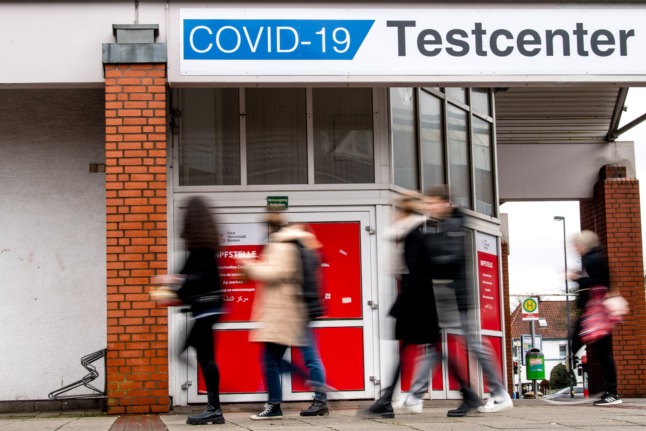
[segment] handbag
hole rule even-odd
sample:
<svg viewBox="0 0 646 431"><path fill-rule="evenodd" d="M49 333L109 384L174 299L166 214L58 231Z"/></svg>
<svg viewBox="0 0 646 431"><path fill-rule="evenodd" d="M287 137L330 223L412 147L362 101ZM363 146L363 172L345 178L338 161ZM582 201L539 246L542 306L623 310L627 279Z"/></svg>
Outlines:
<svg viewBox="0 0 646 431"><path fill-rule="evenodd" d="M579 335L582 342L586 344L592 343L610 334L614 326L617 322L612 318L608 308L605 306L607 288L604 286L594 286L590 288L588 301L586 303L582 314Z"/></svg>
<svg viewBox="0 0 646 431"><path fill-rule="evenodd" d="M609 296L607 295L603 302L608 312L609 316L611 322L615 324L623 322L623 317L628 314L630 310L629 305L627 300L620 295L615 295Z"/></svg>

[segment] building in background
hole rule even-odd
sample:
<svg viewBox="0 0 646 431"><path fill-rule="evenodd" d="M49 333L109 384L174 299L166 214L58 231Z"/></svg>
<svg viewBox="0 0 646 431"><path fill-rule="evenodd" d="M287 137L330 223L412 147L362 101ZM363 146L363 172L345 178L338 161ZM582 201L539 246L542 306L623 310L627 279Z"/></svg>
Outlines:
<svg viewBox="0 0 646 431"><path fill-rule="evenodd" d="M559 364L567 365L568 348L567 313L566 301L540 301L539 306L540 319L534 322L534 332L537 345L534 346L540 349L544 355L545 371L545 377L549 382L552 369ZM525 370L525 354L531 345L531 321L522 319L522 306L518 305L511 313L511 325L512 353L514 362L518 362L520 370L513 380L515 389L519 384L532 383L527 378ZM572 300L570 307L571 322L575 322L577 310ZM585 356L585 346L578 354L579 359ZM582 382L582 377L577 375L579 371L575 370L578 385Z"/></svg>

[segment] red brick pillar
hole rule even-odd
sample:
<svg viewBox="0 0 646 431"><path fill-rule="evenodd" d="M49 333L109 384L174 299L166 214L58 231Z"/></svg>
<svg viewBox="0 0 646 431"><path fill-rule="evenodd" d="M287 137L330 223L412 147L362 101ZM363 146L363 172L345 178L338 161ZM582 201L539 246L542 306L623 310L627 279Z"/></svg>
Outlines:
<svg viewBox="0 0 646 431"><path fill-rule="evenodd" d="M629 302L631 311L624 324L617 327L613 334L613 351L617 367L618 391L621 397L644 397L646 393L646 376L643 372L646 367L646 310L639 187L639 181L634 178L626 178L626 167L618 165L606 165L600 171L599 180L595 186L593 199L581 202L581 229L596 231L607 253L612 287L618 289ZM591 393L600 392L604 390L599 367L588 354Z"/></svg>
<svg viewBox="0 0 646 431"><path fill-rule="evenodd" d="M167 309L155 307L149 296L150 277L167 272L167 188L166 117L167 109L165 64L105 64L106 130L107 296L107 389L109 414L167 412L169 408L168 375L168 334Z"/></svg>
<svg viewBox="0 0 646 431"><path fill-rule="evenodd" d="M501 245L502 282L503 292L503 301L504 307L503 312L506 317L504 321L505 338L504 340L506 353L506 357L503 359L506 365L507 373L507 383L508 391L511 395L514 389L513 382L514 377L513 370L513 347L512 342L511 319L510 301L509 268L508 264L509 248L508 243L503 241Z"/></svg>

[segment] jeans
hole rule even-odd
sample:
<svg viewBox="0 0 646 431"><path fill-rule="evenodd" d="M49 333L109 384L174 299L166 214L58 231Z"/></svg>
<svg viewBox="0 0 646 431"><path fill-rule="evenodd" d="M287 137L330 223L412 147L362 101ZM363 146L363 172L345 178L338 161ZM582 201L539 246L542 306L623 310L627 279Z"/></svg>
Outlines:
<svg viewBox="0 0 646 431"><path fill-rule="evenodd" d="M308 327L306 332L307 344L303 346L298 346L303 358L305 365L309 371L309 379L321 385L325 385L325 370L321 360L312 329ZM327 400L327 393L320 390L315 391L314 399L319 401L326 402Z"/></svg>
<svg viewBox="0 0 646 431"><path fill-rule="evenodd" d="M411 386L408 393L418 399L422 398L427 390L429 385L431 371L442 361L442 357L433 344L427 344L424 348L423 352L416 358L415 370Z"/></svg>
<svg viewBox="0 0 646 431"><path fill-rule="evenodd" d="M306 368L307 366L308 372L284 359L283 358L288 346L271 343L265 343L264 363L266 380L269 397L268 402L276 405L282 401L282 395L281 374L285 372L291 372L295 373L304 380L311 380L322 385L325 384L325 371L315 341L311 328L307 329L307 344L303 346L299 346ZM327 401L327 394L319 389L315 394L314 399L324 402Z"/></svg>
<svg viewBox="0 0 646 431"><path fill-rule="evenodd" d="M498 373L494 363L494 359L493 352L478 339L476 329L477 325L469 316L467 311L460 310L460 317L461 327L463 331L467 347L476 357L482 368L482 370L487 379L491 395L505 393L505 389L502 383L501 377Z"/></svg>
<svg viewBox="0 0 646 431"><path fill-rule="evenodd" d="M281 345L273 343L265 343L264 360L264 367L266 382L268 393L268 402L272 404L279 404L282 400L282 394L281 375L287 362L283 358L288 346Z"/></svg>

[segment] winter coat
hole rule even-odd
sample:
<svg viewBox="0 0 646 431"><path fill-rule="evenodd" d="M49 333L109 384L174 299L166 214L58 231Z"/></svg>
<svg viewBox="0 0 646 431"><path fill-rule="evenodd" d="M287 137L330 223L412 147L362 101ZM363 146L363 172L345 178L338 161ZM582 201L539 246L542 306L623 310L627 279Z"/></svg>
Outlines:
<svg viewBox="0 0 646 431"><path fill-rule="evenodd" d="M601 247L595 247L581 256L582 268L582 275L577 281L579 287L576 299L576 303L579 309L583 309L589 298L589 288L596 286L604 286L608 288L610 284L609 268Z"/></svg>
<svg viewBox="0 0 646 431"><path fill-rule="evenodd" d="M450 287L454 290L458 308L461 312L470 309L473 292L469 292L466 276L466 246L465 242L466 234L464 227L464 218L462 212L455 206L451 213L445 218L434 222L428 226L427 243L430 255L432 279L448 282Z"/></svg>
<svg viewBox="0 0 646 431"><path fill-rule="evenodd" d="M215 250L204 248L194 249L189 251L189 255L180 273L185 276L183 283L177 292L178 297L185 303L190 305L191 312L196 319L208 316L212 316L223 312L223 300L221 292L221 285Z"/></svg>
<svg viewBox="0 0 646 431"><path fill-rule="evenodd" d="M439 339L439 329L436 305L430 270L428 249L423 231L425 220L417 218L418 222L409 226L409 231L403 238L403 258L408 272L401 275L400 290L395 302L390 311L390 315L396 319L395 330L395 337L409 344L419 344L436 343Z"/></svg>
<svg viewBox="0 0 646 431"><path fill-rule="evenodd" d="M269 342L286 346L293 345L299 346L307 344L305 338L305 331L308 321L300 284L301 271L299 250L293 241L300 241L305 244L306 238L312 234L296 229L286 227L270 235L268 243L263 250L258 261L245 262L241 269L249 278L259 282L253 305L251 319L261 323L261 327L252 331L249 340L256 342Z"/></svg>

